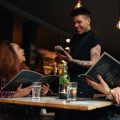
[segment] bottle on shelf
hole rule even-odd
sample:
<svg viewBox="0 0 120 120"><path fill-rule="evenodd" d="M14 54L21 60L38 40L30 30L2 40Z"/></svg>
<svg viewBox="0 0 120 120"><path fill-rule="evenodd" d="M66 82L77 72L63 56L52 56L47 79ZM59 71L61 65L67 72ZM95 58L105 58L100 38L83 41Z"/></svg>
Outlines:
<svg viewBox="0 0 120 120"><path fill-rule="evenodd" d="M54 65L53 69L54 75L57 75L57 69L56 62L54 62Z"/></svg>
<svg viewBox="0 0 120 120"><path fill-rule="evenodd" d="M64 60L63 63L62 72L59 78L59 98L62 99L66 99L67 97L67 86L69 85L70 79L69 75L68 74L68 69L67 64Z"/></svg>

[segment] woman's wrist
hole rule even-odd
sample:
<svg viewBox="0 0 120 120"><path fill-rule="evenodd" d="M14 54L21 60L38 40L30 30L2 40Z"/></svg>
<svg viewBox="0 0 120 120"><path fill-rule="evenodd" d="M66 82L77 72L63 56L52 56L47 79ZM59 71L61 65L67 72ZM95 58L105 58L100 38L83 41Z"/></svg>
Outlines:
<svg viewBox="0 0 120 120"><path fill-rule="evenodd" d="M13 98L18 97L17 93L14 93L11 97Z"/></svg>
<svg viewBox="0 0 120 120"><path fill-rule="evenodd" d="M112 89L111 88L107 94L106 93L106 98L110 100L114 100L112 99L114 98L112 93Z"/></svg>

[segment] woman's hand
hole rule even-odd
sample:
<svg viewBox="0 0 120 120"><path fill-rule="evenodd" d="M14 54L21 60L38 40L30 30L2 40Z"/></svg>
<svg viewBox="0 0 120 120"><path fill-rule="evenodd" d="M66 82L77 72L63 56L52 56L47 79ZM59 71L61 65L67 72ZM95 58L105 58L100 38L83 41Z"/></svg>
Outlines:
<svg viewBox="0 0 120 120"><path fill-rule="evenodd" d="M67 62L71 62L72 60L72 58L61 46L57 45L59 46L55 46L55 49L57 53L58 56ZM61 52L59 52L59 51L60 51ZM63 54L62 55L62 53L63 53ZM58 51L58 52L57 52L57 51Z"/></svg>
<svg viewBox="0 0 120 120"><path fill-rule="evenodd" d="M87 78L86 79L88 83L89 84L95 89L102 93L106 95L109 95L110 93L110 89L108 85L107 84L100 75L97 75L97 77L100 82L101 83L97 83Z"/></svg>
<svg viewBox="0 0 120 120"><path fill-rule="evenodd" d="M15 93L12 97L24 97L29 95L32 89L32 86L29 86L25 88L22 88L22 83L17 89Z"/></svg>
<svg viewBox="0 0 120 120"><path fill-rule="evenodd" d="M112 94L112 96L113 96L115 101L119 104L120 104L120 87L117 87L111 90Z"/></svg>
<svg viewBox="0 0 120 120"><path fill-rule="evenodd" d="M41 84L41 88L40 95L43 96L47 94L49 90L49 85L47 84Z"/></svg>

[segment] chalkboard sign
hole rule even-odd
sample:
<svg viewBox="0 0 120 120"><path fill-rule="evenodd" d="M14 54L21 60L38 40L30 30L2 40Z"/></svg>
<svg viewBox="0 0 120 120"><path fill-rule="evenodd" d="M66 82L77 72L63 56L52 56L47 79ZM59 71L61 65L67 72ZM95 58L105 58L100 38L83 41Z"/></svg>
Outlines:
<svg viewBox="0 0 120 120"><path fill-rule="evenodd" d="M97 75L100 74L109 86L109 87L113 88L119 86L120 86L120 62L118 61L110 55L108 53L104 52L98 62L92 67L87 71L84 77L87 75L90 79L96 82L99 82L98 78L97 80ZM81 74L80 76L82 76Z"/></svg>

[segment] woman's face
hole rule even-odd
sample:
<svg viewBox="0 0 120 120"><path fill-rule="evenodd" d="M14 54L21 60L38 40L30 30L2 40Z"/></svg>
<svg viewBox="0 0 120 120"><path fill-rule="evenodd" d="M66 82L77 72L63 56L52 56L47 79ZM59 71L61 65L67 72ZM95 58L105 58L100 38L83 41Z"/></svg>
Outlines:
<svg viewBox="0 0 120 120"><path fill-rule="evenodd" d="M25 55L24 51L19 45L15 43L11 43L12 46L14 50L17 55L20 62L21 63L25 61Z"/></svg>

